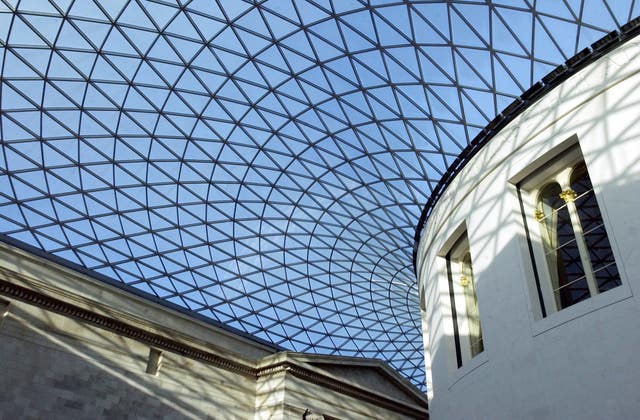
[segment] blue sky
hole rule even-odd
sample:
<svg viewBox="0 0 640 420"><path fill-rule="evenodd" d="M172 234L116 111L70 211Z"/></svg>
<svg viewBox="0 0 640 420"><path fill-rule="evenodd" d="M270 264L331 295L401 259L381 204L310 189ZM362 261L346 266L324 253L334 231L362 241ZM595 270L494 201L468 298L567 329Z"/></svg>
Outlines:
<svg viewBox="0 0 640 420"><path fill-rule="evenodd" d="M225 324L295 350L384 358L421 388L424 381L417 292L411 265L411 246L419 214L436 182L462 148L505 106L554 67L638 14L638 5L629 1L537 1L535 14L529 1L480 2L396 1L140 1L0 1L0 233Z"/></svg>

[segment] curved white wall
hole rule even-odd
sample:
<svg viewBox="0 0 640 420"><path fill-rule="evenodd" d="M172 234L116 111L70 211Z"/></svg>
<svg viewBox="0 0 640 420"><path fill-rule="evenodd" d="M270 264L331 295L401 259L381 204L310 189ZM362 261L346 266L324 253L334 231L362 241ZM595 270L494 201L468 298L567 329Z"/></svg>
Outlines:
<svg viewBox="0 0 640 420"><path fill-rule="evenodd" d="M640 346L640 165L640 42L632 40L587 67L550 92L508 125L480 151L448 187L431 214L420 242L417 265L421 296L430 412L433 419L480 418L637 418L640 414L640 362L637 353ZM581 150L592 180L622 282L621 286L543 318L539 314L527 239L515 184L533 168L577 141ZM446 266L442 253L462 227L466 227L473 264L479 311L484 341L484 352L457 368Z"/></svg>

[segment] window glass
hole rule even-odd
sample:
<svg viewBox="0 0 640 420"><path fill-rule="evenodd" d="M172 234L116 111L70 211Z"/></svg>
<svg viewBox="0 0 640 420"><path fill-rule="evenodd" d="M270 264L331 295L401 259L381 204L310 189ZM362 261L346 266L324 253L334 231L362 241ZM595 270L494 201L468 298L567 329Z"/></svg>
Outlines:
<svg viewBox="0 0 640 420"><path fill-rule="evenodd" d="M549 266L551 285L558 308L565 308L589 297L589 291L580 254L574 233L574 229L566 203L560 196L562 190L559 184L552 182L541 191L540 202L544 216L542 221L544 228L543 237L546 258Z"/></svg>
<svg viewBox="0 0 640 420"><path fill-rule="evenodd" d="M455 243L447 255L447 271L454 332L454 341L456 353L457 364L460 368L465 362L476 356L484 350L484 346L476 292L476 288L468 239L465 231Z"/></svg>
<svg viewBox="0 0 640 420"><path fill-rule="evenodd" d="M571 177L571 187L576 193L575 204L582 228L584 240L588 249L593 273L600 293L620 285L621 282L611 247L604 225L588 172L584 163L580 163L574 170Z"/></svg>
<svg viewBox="0 0 640 420"><path fill-rule="evenodd" d="M528 199L523 198L523 211L527 202L533 214L524 216L530 247L530 254L533 259L535 285L540 304L539 316L544 317L548 314L568 307L621 285L621 281L611 246L589 174L579 148L575 147L568 150L522 181L519 188L529 191Z"/></svg>

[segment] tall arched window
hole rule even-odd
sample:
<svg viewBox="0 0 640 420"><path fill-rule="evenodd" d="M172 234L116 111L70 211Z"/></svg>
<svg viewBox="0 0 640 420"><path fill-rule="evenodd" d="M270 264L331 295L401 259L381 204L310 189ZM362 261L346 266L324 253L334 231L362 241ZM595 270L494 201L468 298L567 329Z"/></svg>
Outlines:
<svg viewBox="0 0 640 420"><path fill-rule="evenodd" d="M541 229L541 235L544 244L551 285L556 305L559 309L564 308L590 297L588 285L586 280L584 268L575 235L575 227L572 223L569 207L565 201L561 198L562 190L558 182L553 182L542 189L538 202L538 219Z"/></svg>
<svg viewBox="0 0 640 420"><path fill-rule="evenodd" d="M536 275L538 292L542 302L542 315L563 309L596 295L621 285L620 277L588 171L579 149L577 147L567 152L560 158L551 162L543 169L531 175L521 183L520 188L525 189L533 199L535 222L531 223L530 218L525 217L531 234L529 239L537 268ZM535 248L541 246L544 258L537 259Z"/></svg>
<svg viewBox="0 0 640 420"><path fill-rule="evenodd" d="M466 311L471 357L474 357L484 350L477 300L470 252L467 251L463 256L460 262L462 275L461 280L464 292Z"/></svg>
<svg viewBox="0 0 640 420"><path fill-rule="evenodd" d="M454 244L446 255L450 298L454 331L454 342L458 367L462 365L484 351L484 346L476 292L476 287L468 239L465 231Z"/></svg>

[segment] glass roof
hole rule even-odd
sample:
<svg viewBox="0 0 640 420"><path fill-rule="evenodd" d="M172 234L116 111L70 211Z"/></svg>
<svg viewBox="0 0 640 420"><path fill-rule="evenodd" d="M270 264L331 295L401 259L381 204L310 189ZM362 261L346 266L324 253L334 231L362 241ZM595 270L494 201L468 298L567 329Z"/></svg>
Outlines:
<svg viewBox="0 0 640 420"><path fill-rule="evenodd" d="M637 14L640 2L588 0L453 1L276 0L268 1L212 0L175 1L113 0L0 0L0 233L216 321L295 351L383 358L423 390L424 370L417 286L412 267L413 236L420 212L435 184L458 153L505 106L554 67Z"/></svg>

